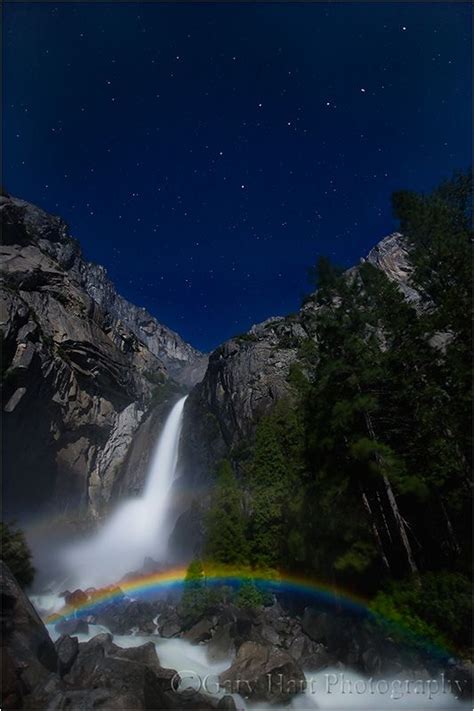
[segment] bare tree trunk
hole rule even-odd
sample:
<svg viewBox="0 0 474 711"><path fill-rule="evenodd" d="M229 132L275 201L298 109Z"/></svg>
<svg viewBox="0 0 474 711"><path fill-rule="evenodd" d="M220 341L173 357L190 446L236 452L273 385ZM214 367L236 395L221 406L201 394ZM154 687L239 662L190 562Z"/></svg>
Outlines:
<svg viewBox="0 0 474 711"><path fill-rule="evenodd" d="M400 513L392 487L386 474L384 472L383 477L384 488L391 511L402 546L405 552L409 568L414 575L418 576L418 570L407 533L405 525ZM366 412L364 414L368 432L372 440L376 441L375 433L370 415ZM376 460L383 472L383 458L378 454L376 454Z"/></svg>
<svg viewBox="0 0 474 711"><path fill-rule="evenodd" d="M362 500L365 508L368 514L371 525L376 542L384 565L389 572L391 572L390 565L386 554L384 548L381 536L378 529L375 521L375 517L371 507L367 496L361 486L361 492Z"/></svg>
<svg viewBox="0 0 474 711"><path fill-rule="evenodd" d="M398 506L390 483L386 475L384 473L383 478L387 495L397 526L400 537L407 556L408 564L412 573L418 576L418 568L416 564L408 537L406 527L400 514Z"/></svg>
<svg viewBox="0 0 474 711"><path fill-rule="evenodd" d="M445 520L446 526L448 533L448 537L450 541L452 550L456 555L460 554L461 550L458 542L450 519L447 511L441 497L439 496L439 502L442 513Z"/></svg>

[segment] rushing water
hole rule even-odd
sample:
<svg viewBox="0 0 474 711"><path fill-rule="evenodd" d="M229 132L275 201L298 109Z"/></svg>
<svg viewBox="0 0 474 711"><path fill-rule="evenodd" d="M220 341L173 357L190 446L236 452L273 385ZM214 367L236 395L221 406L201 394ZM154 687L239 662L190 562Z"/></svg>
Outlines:
<svg viewBox="0 0 474 711"><path fill-rule="evenodd" d="M98 586L114 582L130 571L140 568L143 563L144 557L149 556L159 560L166 556L167 546L170 530L170 522L167 517L169 507L173 481L176 471L185 397L183 397L173 407L166 421L152 458L143 493L141 497L123 502L120 506L99 531L84 541L72 545L63 550L61 557L75 584L86 586Z"/></svg>
<svg viewBox="0 0 474 711"><path fill-rule="evenodd" d="M404 711L466 711L472 707L468 702L460 702L440 680L418 679L414 677L401 680L393 678L379 679L370 679L350 669L329 668L317 671L305 670L307 688L305 692L294 697L290 703L284 706L250 702L237 694L233 694L237 709L244 711L331 711L350 709L354 711L369 709L380 711L391 711L397 709ZM154 642L160 663L163 667L177 670L182 678L181 688L192 688L197 690L202 683L201 691L214 698L220 698L226 691L217 688L217 676L231 665L232 659L224 660L218 663L209 661L205 644L193 645L183 639L165 639L157 636L123 635L114 635L114 642L121 647L135 647L150 641ZM108 631L106 627L98 625L90 625L88 634L77 635L81 643L101 633ZM59 633L50 625L49 631L53 640L59 637Z"/></svg>
<svg viewBox="0 0 474 711"><path fill-rule="evenodd" d="M186 398L182 398L171 410L159 439L152 459L143 494L140 498L124 502L97 533L88 539L64 550L63 555L74 581L84 587L115 582L126 573L141 566L146 555L161 559L165 558L171 523L167 517L170 505L171 490L176 469L184 403ZM424 679L416 687L414 678L408 686L398 679L371 680L349 669L326 669L315 672L305 670L307 685L306 691L297 695L285 709L289 710L372 709L385 710L398 709L450 709L460 711L468 708L470 704L462 703L439 683L434 694L434 682L430 687ZM217 683L218 675L230 666L232 658L216 663L208 659L206 645L193 645L183 639L164 639L157 635L145 636L132 634L114 636L115 643L122 647L135 647L151 640L155 643L161 666L177 670L182 679L181 688L196 688L218 698L225 692ZM56 594L43 595L31 599L44 618L61 608L65 602ZM237 709L252 711L280 711L280 706L252 703L234 693ZM82 643L108 629L98 625L89 625L89 634L77 634ZM53 641L60 635L53 625L47 625Z"/></svg>

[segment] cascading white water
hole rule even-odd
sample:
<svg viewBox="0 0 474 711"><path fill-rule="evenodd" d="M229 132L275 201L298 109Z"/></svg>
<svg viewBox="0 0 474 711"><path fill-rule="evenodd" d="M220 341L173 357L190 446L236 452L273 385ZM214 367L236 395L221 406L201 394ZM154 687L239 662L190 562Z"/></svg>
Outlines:
<svg viewBox="0 0 474 711"><path fill-rule="evenodd" d="M146 555L158 560L166 554L169 532L169 522L167 517L172 491L172 484L176 471L185 397L182 397L173 407L166 421L152 458L143 494L138 498L124 502L97 533L88 539L65 549L62 554L62 558L75 583L89 586L93 585L97 586L115 582L128 572L140 568Z"/></svg>
<svg viewBox="0 0 474 711"><path fill-rule="evenodd" d="M460 689L435 674L431 682L422 675L424 681L420 680L417 672L404 672L404 678L387 677L380 679L373 677L369 678L349 668L325 668L314 671L305 669L307 686L306 691L294 697L289 703L284 705L265 702L255 703L233 694L237 711L471 711L472 705L468 700L462 701L454 696ZM232 664L232 657L218 662L210 661L207 655L207 645L194 645L182 638L169 639L137 635L129 636L114 635L114 641L118 646L127 648L134 647L153 641L161 664L168 669L174 669L181 673L182 682L181 688L189 687L197 690L201 681L203 685L201 692L207 692L214 703L227 692L222 687L218 690L216 682L219 675ZM110 631L105 627L91 625L87 634L77 634L79 641L84 642L98 634ZM60 633L50 624L49 631L53 640L59 639Z"/></svg>
<svg viewBox="0 0 474 711"><path fill-rule="evenodd" d="M75 582L83 587L93 585L97 586L118 581L123 574L141 566L144 556L149 555L155 558L165 555L170 522L167 518L171 501L173 479L175 477L184 403L186 398L182 398L170 412L152 458L142 497L123 503L99 532L88 540L64 551L64 556ZM307 689L284 707L267 703L252 703L234 694L234 700L239 711L302 711L358 709L421 711L428 709L443 711L468 711L469 705L456 699L452 693L436 693L432 698L424 685L421 692L404 692L405 683L395 679L382 680L382 686L371 685L372 681L349 669L306 670ZM189 685L196 690L201 679L214 702L226 692L216 684L219 674L231 665L232 657L217 662L208 660L206 645L194 646L184 639L169 639L131 634L122 636L114 635L114 641L121 647L134 647L151 641L155 644L161 665L180 672L183 688ZM44 618L63 607L63 596L49 594L33 598L34 605L43 611ZM109 629L103 626L90 625L87 634L76 634L81 642ZM47 627L54 641L62 634L53 623Z"/></svg>

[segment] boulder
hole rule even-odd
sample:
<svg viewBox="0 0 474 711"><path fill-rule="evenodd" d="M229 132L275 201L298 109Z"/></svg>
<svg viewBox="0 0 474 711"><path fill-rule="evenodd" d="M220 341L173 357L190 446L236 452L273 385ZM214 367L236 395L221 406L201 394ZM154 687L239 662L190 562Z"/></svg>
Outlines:
<svg viewBox="0 0 474 711"><path fill-rule="evenodd" d="M73 607L78 607L88 601L88 594L80 589L77 589L73 592L65 592L64 597L65 603Z"/></svg>
<svg viewBox="0 0 474 711"><path fill-rule="evenodd" d="M227 623L217 629L212 637L206 646L207 656L210 662L220 662L229 659L234 659L236 652L236 648L234 640L231 635L232 623Z"/></svg>
<svg viewBox="0 0 474 711"><path fill-rule="evenodd" d="M303 631L315 642L324 642L326 638L328 628L327 621L327 617L326 613L321 613L311 608L306 607L304 611L303 617L301 622Z"/></svg>
<svg viewBox="0 0 474 711"><path fill-rule="evenodd" d="M193 711L210 711L218 708L218 701L214 698L208 697L203 694L192 689L186 689L186 690L173 694L167 697L167 702L169 705L162 708L173 709L177 709L177 711L182 711L186 710ZM230 708L235 708L235 706Z"/></svg>
<svg viewBox="0 0 474 711"><path fill-rule="evenodd" d="M281 641L280 635L278 631L270 624L266 624L261 626L258 630L258 635L260 636L264 643L268 643L272 645L280 645Z"/></svg>
<svg viewBox="0 0 474 711"><path fill-rule="evenodd" d="M333 657L351 667L363 667L362 654L370 644L370 638L364 626L363 622L348 615L334 613L320 612L306 607L302 620L302 629L312 641L319 643L323 643L331 657ZM387 658L396 654L396 648L392 645L393 649L387 649Z"/></svg>
<svg viewBox="0 0 474 711"><path fill-rule="evenodd" d="M204 618L191 627L189 630L184 633L183 638L189 641L193 644L198 644L205 641L209 640L211 638L214 625L212 621L208 618Z"/></svg>
<svg viewBox="0 0 474 711"><path fill-rule="evenodd" d="M244 643L249 640L254 641L260 641L258 634L255 630L255 624L256 615L250 610L244 610L236 608L234 614L234 621L231 627L230 633L235 643L237 649Z"/></svg>
<svg viewBox="0 0 474 711"><path fill-rule="evenodd" d="M121 599L101 608L96 615L98 623L108 627L113 634L129 634L131 630L135 629L146 634L154 634L156 625L153 621L156 616L157 612L156 606L151 603L133 600L123 597Z"/></svg>
<svg viewBox="0 0 474 711"><path fill-rule="evenodd" d="M330 667L335 667L337 664L337 659L329 654L326 648L322 645L315 645L314 649L310 654L302 656L298 661L305 670L316 671Z"/></svg>
<svg viewBox="0 0 474 711"><path fill-rule="evenodd" d="M311 655L315 646L313 642L304 634L300 634L293 639L288 649L288 653L292 656L295 661L300 662Z"/></svg>
<svg viewBox="0 0 474 711"><path fill-rule="evenodd" d="M237 707L235 701L233 697L229 695L224 695L219 701L217 705L217 709L224 711L237 711Z"/></svg>
<svg viewBox="0 0 474 711"><path fill-rule="evenodd" d="M474 666L471 660L453 660L446 674L446 678L451 682L454 693L460 698L467 701L472 700L474 685Z"/></svg>
<svg viewBox="0 0 474 711"><path fill-rule="evenodd" d="M174 670L165 669L160 666L154 645L150 642L139 647L124 649L117 646L110 634L102 634L79 646L79 653L70 671L64 678L69 687L80 687L84 689L104 689L109 691L104 708L118 708L149 709L172 708L171 704L176 695L173 691L172 680L177 674ZM126 707L125 703L130 703L133 698L133 705Z"/></svg>
<svg viewBox="0 0 474 711"><path fill-rule="evenodd" d="M2 647L2 668L5 672L6 685L1 693L8 693L9 698L27 694L36 687L45 684L51 673L56 672L58 663L57 652L41 619L5 564L0 560L0 588ZM2 706L6 706L5 700Z"/></svg>
<svg viewBox="0 0 474 711"><path fill-rule="evenodd" d="M170 607L159 615L157 628L159 635L162 637L169 638L178 636L183 631L183 622L175 609Z"/></svg>
<svg viewBox="0 0 474 711"><path fill-rule="evenodd" d="M68 635L63 635L55 642L55 646L58 657L58 671L61 676L68 673L77 657L79 650L79 645L77 637L71 637Z"/></svg>
<svg viewBox="0 0 474 711"><path fill-rule="evenodd" d="M227 693L238 693L253 700L285 703L290 701L293 696L305 690L306 682L302 669L287 652L253 642L245 642L239 649L235 660L230 668L220 674L219 681Z"/></svg>
<svg viewBox="0 0 474 711"><path fill-rule="evenodd" d="M108 633L104 633L96 636L87 642L79 644L79 648L77 657L69 672L65 677L65 681L72 686L88 686L97 664L108 654L116 651L120 648L114 644L112 635Z"/></svg>
<svg viewBox="0 0 474 711"><path fill-rule="evenodd" d="M102 687L111 689L117 692L129 694L139 700L140 708L150 709L159 708L165 697L164 693L170 690L170 681L166 678L160 678L151 668L144 664L124 657L103 655L98 655L93 670L90 671L86 684L87 688L97 688Z"/></svg>
<svg viewBox="0 0 474 711"><path fill-rule="evenodd" d="M167 621L158 627L159 635L164 638L171 638L179 636L181 629L181 625L176 623L172 621Z"/></svg>
<svg viewBox="0 0 474 711"><path fill-rule="evenodd" d="M123 648L114 649L113 655L122 658L128 659L148 666L156 671L162 671L154 643L151 641L137 647Z"/></svg>
<svg viewBox="0 0 474 711"><path fill-rule="evenodd" d="M66 619L60 620L55 626L55 630L62 635L89 634L89 627L87 621L84 619L73 617Z"/></svg>
<svg viewBox="0 0 474 711"><path fill-rule="evenodd" d="M74 709L74 711L87 711L98 708L103 709L107 708L106 704L110 700L111 696L110 690L104 689L82 690L74 690L62 688L55 692L48 701L47 711L64 711L67 709ZM113 708L122 709L124 708L118 705ZM130 708L138 708L131 705Z"/></svg>
<svg viewBox="0 0 474 711"><path fill-rule="evenodd" d="M18 673L19 670L7 650L2 647L0 648L1 658L1 698L2 708L9 709L18 709L23 707L23 692L21 682Z"/></svg>

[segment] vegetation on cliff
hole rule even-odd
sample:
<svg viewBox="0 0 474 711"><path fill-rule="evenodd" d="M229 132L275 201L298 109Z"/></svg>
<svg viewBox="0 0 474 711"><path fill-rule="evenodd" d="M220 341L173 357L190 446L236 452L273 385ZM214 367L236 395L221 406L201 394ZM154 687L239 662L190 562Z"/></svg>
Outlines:
<svg viewBox="0 0 474 711"><path fill-rule="evenodd" d="M389 610L413 626L466 646L462 625L451 624L454 588L465 602L470 573L471 362L471 177L459 174L427 196L406 192L394 194L393 205L401 226L412 269L409 282L420 298L410 302L384 273L368 262L345 274L323 258L316 268L317 289L311 319L314 338L301 348L299 364L290 373L295 398L280 402L258 424L253 442L239 448L246 456L233 459L233 469L226 463L226 484L218 478L213 508L207 522L208 554L216 560L279 567L326 579L375 597L375 609ZM232 510L230 520L222 514L228 494ZM218 541L226 541L225 557Z"/></svg>
<svg viewBox="0 0 474 711"><path fill-rule="evenodd" d="M22 587L26 587L32 583L35 575L35 570L32 564L32 555L22 531L13 525L0 522L1 558L6 564L18 582Z"/></svg>

